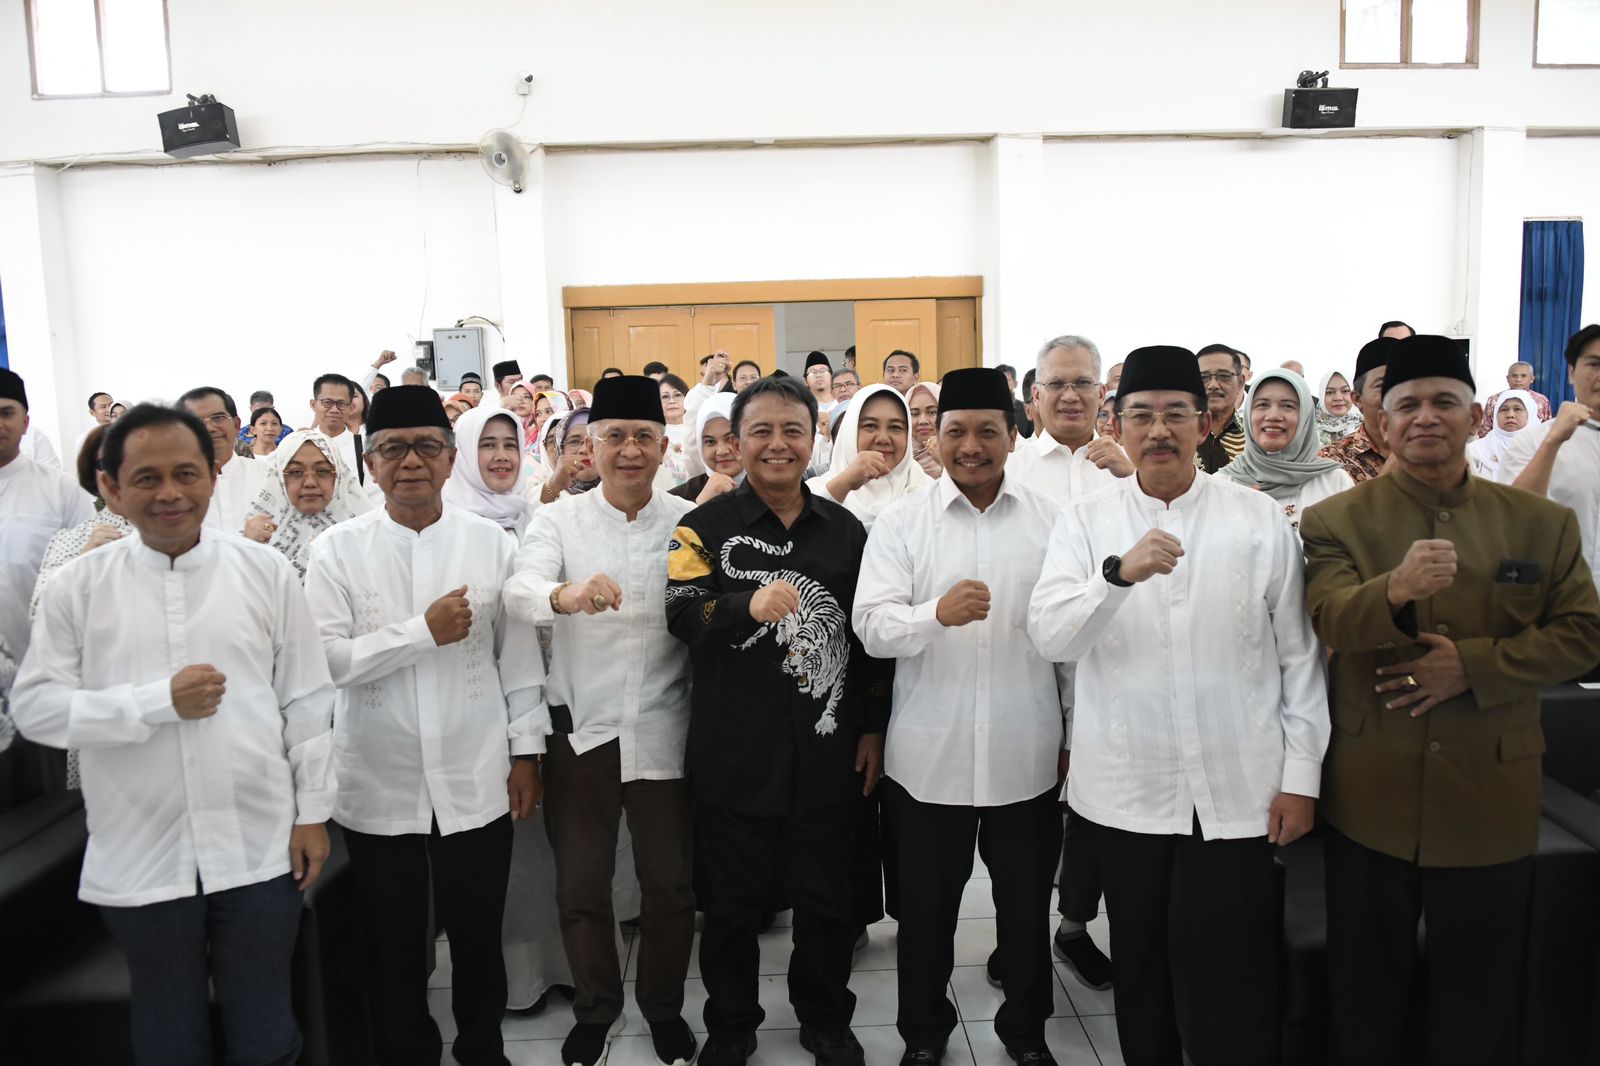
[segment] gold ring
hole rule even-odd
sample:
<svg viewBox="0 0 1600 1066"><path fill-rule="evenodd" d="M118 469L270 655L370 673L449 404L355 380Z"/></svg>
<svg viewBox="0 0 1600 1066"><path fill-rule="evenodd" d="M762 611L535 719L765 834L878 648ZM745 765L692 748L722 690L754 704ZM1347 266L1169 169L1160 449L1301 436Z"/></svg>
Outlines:
<svg viewBox="0 0 1600 1066"><path fill-rule="evenodd" d="M608 605L608 601L603 594L597 593L592 598L592 602L596 609L603 609Z"/></svg>
<svg viewBox="0 0 1600 1066"><path fill-rule="evenodd" d="M1405 679L1405 682L1408 687L1415 689L1420 687L1418 683L1413 675L1408 674Z"/></svg>

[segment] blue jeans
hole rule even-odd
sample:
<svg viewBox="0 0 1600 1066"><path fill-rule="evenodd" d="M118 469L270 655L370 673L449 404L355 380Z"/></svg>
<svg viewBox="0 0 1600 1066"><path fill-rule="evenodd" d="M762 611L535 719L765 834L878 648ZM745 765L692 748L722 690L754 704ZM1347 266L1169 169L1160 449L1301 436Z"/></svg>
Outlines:
<svg viewBox="0 0 1600 1066"><path fill-rule="evenodd" d="M210 1016L211 986L220 1012L228 1066L291 1066L299 1056L302 1041L292 1012L290 968L302 906L301 895L289 874L271 880L224 891L134 907L101 907L103 919L127 957L131 979L131 1032L136 1062L144 1066L211 1066L216 1062Z"/></svg>

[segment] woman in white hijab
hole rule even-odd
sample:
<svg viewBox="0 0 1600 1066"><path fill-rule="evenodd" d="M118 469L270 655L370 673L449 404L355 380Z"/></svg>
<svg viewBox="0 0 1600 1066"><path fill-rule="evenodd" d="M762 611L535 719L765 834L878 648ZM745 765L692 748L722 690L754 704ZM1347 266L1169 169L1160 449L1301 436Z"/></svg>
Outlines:
<svg viewBox="0 0 1600 1066"><path fill-rule="evenodd" d="M839 426L828 471L807 483L812 490L840 503L857 516L869 532L877 516L894 501L932 484L932 480L911 455L911 414L905 398L890 386L875 383L855 393Z"/></svg>
<svg viewBox="0 0 1600 1066"><path fill-rule="evenodd" d="M1467 454L1473 473L1485 479L1494 480L1502 458L1516 436L1532 423L1538 409L1532 395L1524 389L1505 390L1498 395L1494 409L1491 413L1492 427L1489 434L1468 443Z"/></svg>
<svg viewBox="0 0 1600 1066"><path fill-rule="evenodd" d="M1262 490L1279 502L1292 528L1298 533L1300 512L1313 504L1353 486L1353 481L1338 463L1318 457L1319 441L1312 397L1306 381L1289 369L1277 368L1264 372L1252 382L1245 406L1246 448L1216 475Z"/></svg>
<svg viewBox="0 0 1600 1066"><path fill-rule="evenodd" d="M371 510L373 504L335 447L314 430L298 430L286 436L269 458L272 472L246 516L264 515L270 520L263 531L264 542L284 553L304 583L311 544L319 534L334 525Z"/></svg>
<svg viewBox="0 0 1600 1066"><path fill-rule="evenodd" d="M520 429L513 414L502 409L481 407L469 410L459 417L455 426L456 452L452 471L443 488L443 502L487 518L520 539L529 519L530 503L518 490L521 485L524 460Z"/></svg>

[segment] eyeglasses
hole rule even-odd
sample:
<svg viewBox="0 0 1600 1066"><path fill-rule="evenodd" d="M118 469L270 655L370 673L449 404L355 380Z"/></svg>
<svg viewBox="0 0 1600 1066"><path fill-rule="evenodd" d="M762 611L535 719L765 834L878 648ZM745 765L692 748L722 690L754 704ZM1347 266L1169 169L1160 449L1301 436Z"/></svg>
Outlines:
<svg viewBox="0 0 1600 1066"><path fill-rule="evenodd" d="M591 432L590 435L606 447L616 450L631 445L647 450L655 447L662 438L652 430L644 429L631 434L625 433L619 429L612 429L602 432Z"/></svg>
<svg viewBox="0 0 1600 1066"><path fill-rule="evenodd" d="M448 446L445 442L431 437L409 442L387 440L370 449L384 459L390 461L396 461L404 459L408 453L414 450L422 459L435 459L442 455Z"/></svg>
<svg viewBox="0 0 1600 1066"><path fill-rule="evenodd" d="M291 468L284 471L284 480L290 482L303 481L306 477L314 476L318 481L334 479L335 473L333 467L326 465L319 465L310 469Z"/></svg>
<svg viewBox="0 0 1600 1066"><path fill-rule="evenodd" d="M1238 379L1241 375L1228 371L1221 371L1217 372L1201 372L1200 377L1203 384L1216 383L1222 385L1227 385Z"/></svg>
<svg viewBox="0 0 1600 1066"><path fill-rule="evenodd" d="M1145 430L1153 426L1158 419L1166 427L1175 429L1196 418L1201 413L1190 409L1171 409L1160 412L1144 409L1122 411L1120 418L1124 425Z"/></svg>
<svg viewBox="0 0 1600 1066"><path fill-rule="evenodd" d="M1058 394L1064 390L1070 388L1081 396L1090 396L1099 388L1100 383L1086 378L1069 382L1062 380L1053 380L1039 383L1042 391L1051 394Z"/></svg>
<svg viewBox="0 0 1600 1066"><path fill-rule="evenodd" d="M316 401L324 410L344 410L351 406L352 401L346 400L339 400L328 398L321 398Z"/></svg>
<svg viewBox="0 0 1600 1066"><path fill-rule="evenodd" d="M224 411L203 417L202 421L209 426L221 427L226 425L234 418Z"/></svg>

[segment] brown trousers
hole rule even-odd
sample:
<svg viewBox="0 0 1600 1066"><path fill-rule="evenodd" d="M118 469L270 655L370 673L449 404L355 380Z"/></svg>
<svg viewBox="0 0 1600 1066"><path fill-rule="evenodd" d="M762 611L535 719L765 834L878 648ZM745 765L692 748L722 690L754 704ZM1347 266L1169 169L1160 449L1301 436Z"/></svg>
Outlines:
<svg viewBox="0 0 1600 1066"><path fill-rule="evenodd" d="M564 945L576 984L575 1018L580 1022L610 1023L621 1014L624 998L611 895L620 818L626 810L641 891L636 999L647 1022L680 1017L694 932L694 900L691 888L688 791L684 779L620 781L619 744L615 740L580 755L574 753L567 735L551 734L542 766L546 822L556 861L557 901Z"/></svg>

